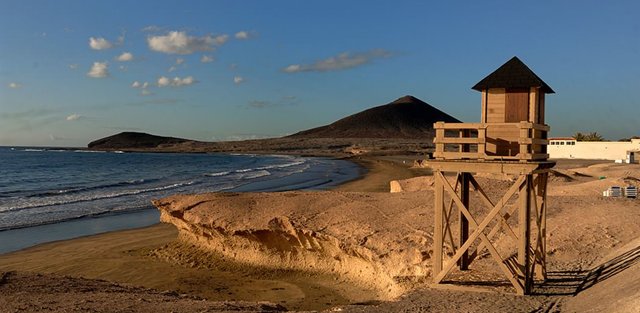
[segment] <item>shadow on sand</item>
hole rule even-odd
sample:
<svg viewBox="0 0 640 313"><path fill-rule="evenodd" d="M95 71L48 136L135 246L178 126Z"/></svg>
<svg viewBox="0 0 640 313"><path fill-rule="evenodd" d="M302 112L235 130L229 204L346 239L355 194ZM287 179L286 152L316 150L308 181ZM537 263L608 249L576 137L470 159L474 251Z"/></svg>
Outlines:
<svg viewBox="0 0 640 313"><path fill-rule="evenodd" d="M612 277L618 274L637 263L640 262L640 245L622 254L587 271L551 271L547 273L547 280L541 284L536 284L534 290L534 294L541 295L567 295L574 296L583 291L590 288L596 284Z"/></svg>

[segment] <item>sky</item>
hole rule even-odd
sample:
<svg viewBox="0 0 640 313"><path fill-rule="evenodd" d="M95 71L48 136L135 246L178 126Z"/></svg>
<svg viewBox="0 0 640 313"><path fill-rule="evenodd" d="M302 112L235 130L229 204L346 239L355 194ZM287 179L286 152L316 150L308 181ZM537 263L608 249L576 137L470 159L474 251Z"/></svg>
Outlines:
<svg viewBox="0 0 640 313"><path fill-rule="evenodd" d="M634 1L200 1L70 1L0 0L0 146L86 146L90 141L124 131L139 131L162 135L210 141L276 137L323 125L352 114L410 94L466 122L480 121L480 94L470 88L513 56L517 56L557 92L546 97L546 123L551 126L551 136L566 136L579 132L596 131L611 141L640 134L640 2Z"/></svg>

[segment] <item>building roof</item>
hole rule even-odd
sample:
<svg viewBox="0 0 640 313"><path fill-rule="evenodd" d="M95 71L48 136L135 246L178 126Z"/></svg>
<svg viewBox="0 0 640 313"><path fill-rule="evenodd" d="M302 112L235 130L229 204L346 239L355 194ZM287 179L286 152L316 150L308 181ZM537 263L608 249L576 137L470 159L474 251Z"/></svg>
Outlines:
<svg viewBox="0 0 640 313"><path fill-rule="evenodd" d="M515 56L471 88L478 91L490 88L519 88L540 87L542 92L547 93L555 93L552 89L519 59Z"/></svg>
<svg viewBox="0 0 640 313"><path fill-rule="evenodd" d="M547 139L550 140L571 140L575 141L576 139L572 137L554 137L552 138Z"/></svg>

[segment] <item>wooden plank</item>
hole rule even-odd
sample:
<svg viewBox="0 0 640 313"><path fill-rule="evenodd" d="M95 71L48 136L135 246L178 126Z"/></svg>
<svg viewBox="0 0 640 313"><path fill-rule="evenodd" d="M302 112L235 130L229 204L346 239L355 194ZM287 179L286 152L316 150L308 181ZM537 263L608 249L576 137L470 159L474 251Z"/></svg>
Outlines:
<svg viewBox="0 0 640 313"><path fill-rule="evenodd" d="M478 172L487 173L501 173L514 175L527 174L539 170L547 170L555 164L554 162L529 162L525 163L496 161L460 160L451 161L441 160L426 160L423 163L425 167L428 167L435 171L438 170L446 172L465 172L474 173Z"/></svg>
<svg viewBox="0 0 640 313"><path fill-rule="evenodd" d="M473 159L477 159L478 157L478 153L476 152L441 152L437 151L434 153L434 157L441 157L445 159L460 159L464 158Z"/></svg>
<svg viewBox="0 0 640 313"><path fill-rule="evenodd" d="M451 123L437 122L435 123L434 124L434 129L443 129L447 130L448 129L452 130L465 129L477 129L481 127L484 127L484 123Z"/></svg>
<svg viewBox="0 0 640 313"><path fill-rule="evenodd" d="M451 231L451 216L453 208L454 200L450 199L447 209L444 213L444 232L443 236L445 236L446 235L450 242L453 253L457 251L452 232ZM458 188L459 180L460 173L458 173L455 180L456 182L454 189L455 190L459 189Z"/></svg>
<svg viewBox="0 0 640 313"><path fill-rule="evenodd" d="M487 121L487 93L486 89L481 91L481 123L486 123Z"/></svg>
<svg viewBox="0 0 640 313"><path fill-rule="evenodd" d="M531 87L529 90L529 117L528 121L535 123L538 123L539 113L539 103L538 99L539 87Z"/></svg>
<svg viewBox="0 0 640 313"><path fill-rule="evenodd" d="M505 122L505 88L489 88L487 96L487 118L486 123L501 123Z"/></svg>
<svg viewBox="0 0 640 313"><path fill-rule="evenodd" d="M505 109L505 122L512 122L529 121L529 88L511 88L506 90Z"/></svg>
<svg viewBox="0 0 640 313"><path fill-rule="evenodd" d="M445 137L441 138L435 138L434 143L453 144L478 144L484 141L484 138L480 139L480 138L458 137Z"/></svg>
<svg viewBox="0 0 640 313"><path fill-rule="evenodd" d="M443 217L442 215L444 207L444 196L443 181L444 177L439 171L434 174L434 195L435 201L434 210L434 245L433 249L434 257L433 271L435 277L442 271L443 241L442 235L443 221Z"/></svg>

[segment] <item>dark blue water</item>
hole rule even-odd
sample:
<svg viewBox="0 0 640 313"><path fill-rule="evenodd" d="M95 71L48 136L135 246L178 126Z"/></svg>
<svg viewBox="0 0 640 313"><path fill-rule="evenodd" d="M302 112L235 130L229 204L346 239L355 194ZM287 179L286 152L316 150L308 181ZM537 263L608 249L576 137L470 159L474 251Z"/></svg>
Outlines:
<svg viewBox="0 0 640 313"><path fill-rule="evenodd" d="M197 193L219 191L274 191L304 189L324 189L359 177L363 169L348 161L290 156L237 155L221 154L184 154L122 153L0 147L0 253L7 250L5 246L21 234L64 232L65 226L82 224L88 230L79 235L145 226L158 222L158 214L151 204L151 200L174 194ZM44 238L30 244L36 244L50 239ZM70 230L64 238L73 238ZM56 241L62 237L53 236Z"/></svg>

